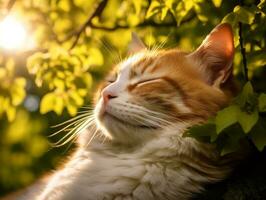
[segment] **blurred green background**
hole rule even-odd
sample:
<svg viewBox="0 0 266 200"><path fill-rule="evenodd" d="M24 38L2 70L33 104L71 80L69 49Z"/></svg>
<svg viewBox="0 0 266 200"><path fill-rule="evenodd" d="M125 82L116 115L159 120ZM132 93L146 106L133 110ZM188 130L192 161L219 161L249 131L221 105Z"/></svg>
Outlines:
<svg viewBox="0 0 266 200"><path fill-rule="evenodd" d="M136 31L146 44L151 47L158 45L167 48L178 47L184 50L191 51L197 47L213 27L222 22L229 22L233 27L235 35L235 44L236 50L234 62L234 73L242 83L243 81L243 67L239 41L239 23L242 23L242 31L246 52L249 75L257 92L266 92L266 72L265 68L266 62L265 39L266 33L265 0L247 0L243 1L231 0L108 0L16 0L0 0L0 26L7 20L19 23L24 28L25 36L21 44L13 47L7 46L20 35L19 30L15 35L16 29L3 36L9 25L0 27L0 173L0 196L24 187L32 183L41 176L57 166L71 151L73 144L55 148L50 143L58 141L63 134L51 138L47 137L57 130L51 127L79 114L77 112L87 110L82 106L90 106L93 93L97 85L111 67L125 56L128 42L132 31Z"/></svg>

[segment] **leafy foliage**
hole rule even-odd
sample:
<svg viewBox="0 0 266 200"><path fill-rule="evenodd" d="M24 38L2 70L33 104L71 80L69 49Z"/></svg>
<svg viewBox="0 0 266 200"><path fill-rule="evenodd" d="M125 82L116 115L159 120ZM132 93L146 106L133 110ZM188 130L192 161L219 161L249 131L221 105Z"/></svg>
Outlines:
<svg viewBox="0 0 266 200"><path fill-rule="evenodd" d="M182 49L190 51L198 45L206 34L216 25L221 22L228 22L233 26L235 46L234 73L244 87L241 94L234 100L230 106L218 112L214 119L201 126L191 127L190 136L209 142L217 144L223 155L235 151L239 146L239 141L247 137L251 139L259 150L263 150L266 143L265 125L266 99L265 76L266 54L266 11L265 0L243 0L241 4L236 0L229 1L221 0L130 0L126 1L118 0L51 0L17 1L0 1L0 14L0 18L4 18L8 14L14 15L23 21L35 43L35 47L31 49L25 49L18 52L9 52L0 48L0 126L1 130L0 139L0 159L1 165L0 194L28 184L46 168L51 168L54 164L59 153L55 149L48 151L49 146L44 142L44 137L54 131L48 127L66 119L69 115L74 116L82 106L90 104L90 98L97 82L102 78L112 65L113 61L117 62L125 52L132 30L137 32L149 46L161 44L172 47L176 44ZM245 63L243 59L243 53L246 57L249 82L245 82ZM240 32L244 43L241 48L239 34ZM40 149L36 150L38 146L40 143ZM13 161L9 162L10 157Z"/></svg>
<svg viewBox="0 0 266 200"><path fill-rule="evenodd" d="M62 114L63 108L66 107L68 111L73 117L77 112L77 108L83 105L85 96L87 95L91 88L92 82L92 77L88 70L92 66L103 65L103 60L101 52L95 48L88 48L84 46L83 47L69 52L64 49L50 49L49 53L36 53L28 59L28 71L36 76L35 80L37 87L45 87L52 91L43 96L40 106L40 112L43 114L54 110L58 115Z"/></svg>
<svg viewBox="0 0 266 200"><path fill-rule="evenodd" d="M209 121L208 123L202 126L197 126L188 131L188 135L193 137L197 137L202 136L203 132L205 137L207 137L207 141L212 143L216 143L220 146L222 155L235 151L239 148L239 144L240 140L246 136L250 137L258 149L262 151L266 145L265 128L265 116L263 116L263 112L265 112L262 105L266 103L265 94L263 93L259 96L253 90L251 83L247 82L243 88L242 92L235 98L231 105L218 112L214 120ZM224 136L224 134L231 138L225 141Z"/></svg>
<svg viewBox="0 0 266 200"><path fill-rule="evenodd" d="M13 121L15 118L16 112L16 108L24 99L26 94L25 91L26 80L22 77L15 77L14 72L14 64L12 60L8 60L6 64L5 68L0 68L0 83L1 81L0 90L0 95L1 93L0 99L0 103L1 107L0 108L0 116L4 114L5 113L9 121Z"/></svg>

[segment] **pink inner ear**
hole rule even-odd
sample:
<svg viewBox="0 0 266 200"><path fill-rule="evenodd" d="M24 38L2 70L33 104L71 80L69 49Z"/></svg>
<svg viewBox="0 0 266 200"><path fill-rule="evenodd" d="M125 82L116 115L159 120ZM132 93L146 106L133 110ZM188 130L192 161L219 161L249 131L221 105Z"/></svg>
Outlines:
<svg viewBox="0 0 266 200"><path fill-rule="evenodd" d="M232 65L234 54L234 49L233 34L231 26L228 24L221 24L214 28L213 30L205 39L197 50L188 56L200 63L197 67L198 69L209 84L213 85L214 83L218 85L226 81L232 71Z"/></svg>
<svg viewBox="0 0 266 200"><path fill-rule="evenodd" d="M209 43L209 42L214 44L212 45L216 45L220 48L219 50L224 56L228 58L232 58L234 54L234 46L232 29L230 25L228 24L222 24L218 26L217 26L204 41L203 44L206 42Z"/></svg>

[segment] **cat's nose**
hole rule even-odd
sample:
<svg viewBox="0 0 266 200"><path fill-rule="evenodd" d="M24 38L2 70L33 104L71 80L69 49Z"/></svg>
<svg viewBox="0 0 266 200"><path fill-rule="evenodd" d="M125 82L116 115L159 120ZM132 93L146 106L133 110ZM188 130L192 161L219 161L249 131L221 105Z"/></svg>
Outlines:
<svg viewBox="0 0 266 200"><path fill-rule="evenodd" d="M109 90L104 89L102 92L102 97L105 104L111 99L118 97L116 96L118 95L114 94L115 93Z"/></svg>

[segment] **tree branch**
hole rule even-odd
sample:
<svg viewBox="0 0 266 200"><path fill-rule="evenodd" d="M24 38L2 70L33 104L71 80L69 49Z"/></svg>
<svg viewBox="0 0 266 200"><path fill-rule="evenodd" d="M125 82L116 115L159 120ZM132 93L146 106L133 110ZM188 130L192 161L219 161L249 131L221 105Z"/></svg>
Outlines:
<svg viewBox="0 0 266 200"><path fill-rule="evenodd" d="M238 23L239 27L239 33L238 31L239 36L239 40L242 57L243 65L243 74L245 81L246 81L250 80L248 78L248 70L246 56L246 50L243 43L244 43L242 33L242 23L240 22ZM240 6L243 6L243 4L242 0L239 1Z"/></svg>
<svg viewBox="0 0 266 200"><path fill-rule="evenodd" d="M107 4L108 0L101 0L101 1L97 6L95 9L95 10L87 20L80 28L79 30L71 34L68 38L68 39L74 37L72 36L76 36L76 37L73 43L70 48L70 49L74 48L76 44L77 44L80 37L82 33L86 28L86 27L91 25L92 23L93 18L97 16L100 16L104 9Z"/></svg>
<svg viewBox="0 0 266 200"><path fill-rule="evenodd" d="M97 6L95 10L92 14L87 20L78 30L73 32L63 40L59 43L62 43L70 39L75 36L75 39L73 43L70 48L71 49L73 49L76 45L81 35L86 28L87 27L91 27L89 28L107 31L113 31L119 29L127 29L132 28L131 26L125 25L121 25L117 24L114 26L113 27L99 26L92 23L93 18L101 15L108 1L109 0L102 0ZM166 23L157 23L153 21L145 21L133 27L146 27L148 26L157 27L172 27L177 25L175 21L170 22ZM190 21L194 18L195 18L195 14L193 14L185 20L182 21L180 25L181 25Z"/></svg>
<svg viewBox="0 0 266 200"><path fill-rule="evenodd" d="M91 27L89 28L96 29L106 31L114 31L118 29L126 29L144 27L149 27L147 26L156 27L173 27L177 26L177 24L174 20L170 22L164 23L157 23L151 20L147 21L145 21L133 27L126 25L121 25L117 24L112 27L100 26L96 25L92 23L93 18L97 16L100 17L108 1L109 0L101 0L100 3L96 4L96 6L95 10L88 18L85 22L79 29L72 32L62 40L58 39L55 34L53 34L54 38L55 39L57 43L61 44L75 37L73 42L69 50L73 49L79 41L81 34L85 31L86 27ZM47 49L39 48L32 50L24 52L26 53L24 54L29 55L32 53L39 52L37 51L46 52L49 50ZM180 25L181 25L190 21L194 19L196 15L192 14L191 16L181 22Z"/></svg>
<svg viewBox="0 0 266 200"><path fill-rule="evenodd" d="M156 27L172 27L177 26L177 25L176 21L174 21L166 23L157 23L153 21L145 21L141 23L135 26L133 26L137 28L141 27L145 27L149 26ZM94 29L97 29L107 31L113 31L119 29L126 29L133 28L130 26L125 25L123 26L118 24L112 27L97 26L91 23L89 26ZM195 14L194 14L189 17L181 22L179 26L190 21L195 18Z"/></svg>
<svg viewBox="0 0 266 200"><path fill-rule="evenodd" d="M167 27L176 26L176 22L164 23L161 24L153 22L154 21L148 21L141 23L133 27L145 27L149 26L158 27ZM90 27L94 29L102 30L107 31L113 31L119 29L127 29L131 28L131 26L123 25L125 26L121 25L118 25L118 24L112 27L99 26L92 24L90 24Z"/></svg>
<svg viewBox="0 0 266 200"><path fill-rule="evenodd" d="M239 22L239 40L242 57L243 67L243 75L245 80L247 81L249 80L248 77L248 70L247 65L246 54L246 50L243 43L242 28L242 24L243 23Z"/></svg>

